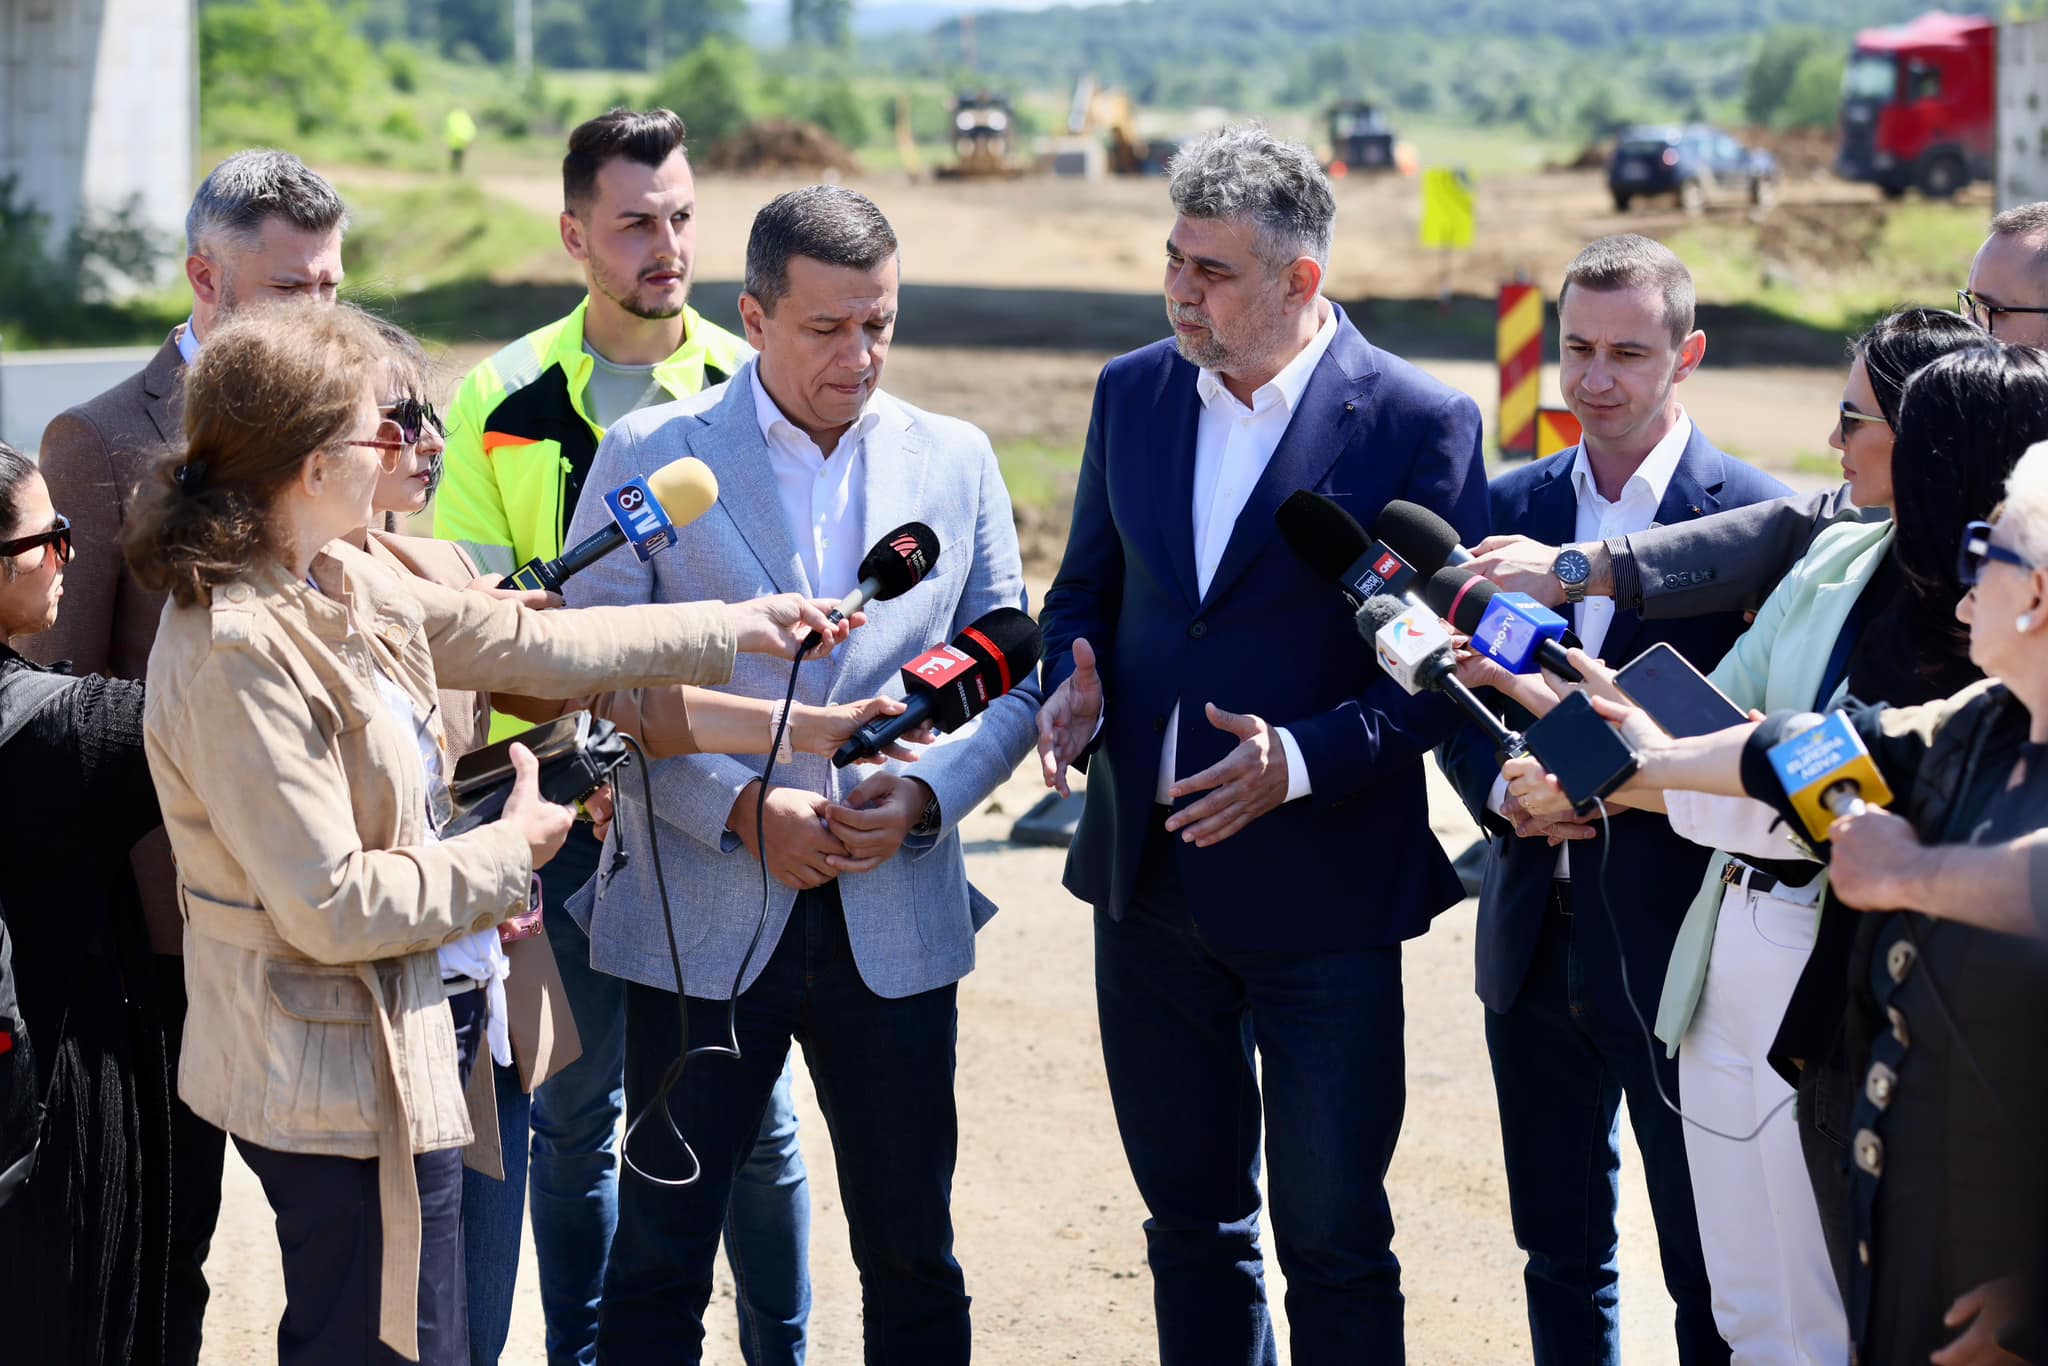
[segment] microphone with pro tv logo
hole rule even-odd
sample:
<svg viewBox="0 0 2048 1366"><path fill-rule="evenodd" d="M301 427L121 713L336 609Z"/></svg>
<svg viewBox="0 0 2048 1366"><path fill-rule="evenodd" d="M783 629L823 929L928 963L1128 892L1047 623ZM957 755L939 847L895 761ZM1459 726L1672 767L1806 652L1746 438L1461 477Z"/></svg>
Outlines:
<svg viewBox="0 0 2048 1366"><path fill-rule="evenodd" d="M1392 596L1381 595L1368 600L1355 615L1359 632L1373 645L1376 659L1383 671L1412 696L1425 691L1442 691L1475 721L1509 758L1527 753L1526 741L1483 704L1456 676L1451 638L1431 609L1407 605Z"/></svg>
<svg viewBox="0 0 2048 1366"><path fill-rule="evenodd" d="M1567 650L1580 644L1563 617L1525 594L1506 591L1462 566L1446 564L1432 575L1421 592L1425 603L1469 637L1471 648L1518 674L1532 673L1541 667L1572 683L1583 679L1569 661Z"/></svg>
<svg viewBox="0 0 2048 1366"><path fill-rule="evenodd" d="M902 736L928 723L943 734L957 730L1024 679L1038 666L1042 650L1041 627L1019 608L1002 607L989 612L960 632L950 644L936 646L906 664L901 671L909 706L898 716L878 719L863 727L832 756L838 768L881 753Z"/></svg>
<svg viewBox="0 0 2048 1366"><path fill-rule="evenodd" d="M1350 513L1332 499L1310 490L1298 490L1287 498L1275 512L1275 524L1292 551L1317 575L1338 584L1356 608L1379 594L1409 595L1416 577L1411 564L1386 543L1373 541Z"/></svg>
<svg viewBox="0 0 2048 1366"><path fill-rule="evenodd" d="M923 522L912 521L888 533L871 548L858 567L859 585L844 597L830 615L834 622L840 621L872 601L888 601L914 588L935 564L940 548L935 532ZM822 639L814 633L806 635L798 656L806 654Z"/></svg>
<svg viewBox="0 0 2048 1366"><path fill-rule="evenodd" d="M564 581L622 546L631 545L642 563L675 542L677 529L701 517L718 499L718 481L709 467L695 457L683 457L641 478L637 477L603 496L613 520L553 561L534 558L498 582L499 588L536 589L558 594Z"/></svg>

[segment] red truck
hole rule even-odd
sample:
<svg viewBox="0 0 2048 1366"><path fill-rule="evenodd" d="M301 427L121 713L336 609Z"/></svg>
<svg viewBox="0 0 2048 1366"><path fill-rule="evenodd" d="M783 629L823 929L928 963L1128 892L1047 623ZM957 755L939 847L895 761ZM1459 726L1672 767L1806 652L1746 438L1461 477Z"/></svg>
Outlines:
<svg viewBox="0 0 2048 1366"><path fill-rule="evenodd" d="M1874 183L1890 199L1915 186L1932 198L1947 198L1974 180L1992 180L1994 167L1998 27L1991 19L1936 11L1898 27L1866 30L1858 34L1847 66L1841 109L1837 174L1847 180Z"/></svg>

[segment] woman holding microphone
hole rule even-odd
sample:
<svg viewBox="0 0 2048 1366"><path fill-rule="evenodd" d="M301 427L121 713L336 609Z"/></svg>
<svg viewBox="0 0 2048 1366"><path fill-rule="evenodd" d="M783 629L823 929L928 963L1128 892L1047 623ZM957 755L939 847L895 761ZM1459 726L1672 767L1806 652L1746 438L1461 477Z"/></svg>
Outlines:
<svg viewBox="0 0 2048 1366"><path fill-rule="evenodd" d="M186 377L184 450L138 500L125 548L138 579L171 595L150 661L144 741L180 872L191 1000L179 1092L197 1114L229 1131L276 1212L288 1300L278 1339L282 1363L467 1360L459 1249L460 1148L472 1137L459 1079L457 1029L437 952L528 909L534 868L557 850L572 816L538 798L534 757L515 747L516 786L499 821L442 841L436 833L449 805L429 759L443 744L439 686L561 696L609 686L723 681L738 650L790 654L807 630L843 640L821 605L788 595L749 602L550 614L399 573L340 539L369 524L380 472L396 465L406 443L384 434L377 392L387 348L360 314L284 304L239 317L218 330ZM473 1048L479 1009L465 1011Z"/></svg>

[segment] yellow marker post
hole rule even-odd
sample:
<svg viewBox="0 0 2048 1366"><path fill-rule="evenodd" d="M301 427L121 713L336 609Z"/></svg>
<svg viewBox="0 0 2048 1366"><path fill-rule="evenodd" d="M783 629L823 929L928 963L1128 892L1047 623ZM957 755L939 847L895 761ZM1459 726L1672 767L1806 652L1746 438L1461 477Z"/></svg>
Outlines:
<svg viewBox="0 0 2048 1366"><path fill-rule="evenodd" d="M1444 168L1432 168L1424 172L1422 181L1423 205L1420 232L1421 245L1426 249L1440 249L1443 253L1439 293L1440 307L1448 308L1451 290L1451 251L1471 248L1475 235L1474 198L1471 183L1461 171Z"/></svg>

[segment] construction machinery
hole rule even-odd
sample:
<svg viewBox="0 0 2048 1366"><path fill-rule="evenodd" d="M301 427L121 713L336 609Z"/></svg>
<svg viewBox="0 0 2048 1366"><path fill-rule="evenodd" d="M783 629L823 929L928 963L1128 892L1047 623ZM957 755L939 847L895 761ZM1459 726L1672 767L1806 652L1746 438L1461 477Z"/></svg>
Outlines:
<svg viewBox="0 0 2048 1366"><path fill-rule="evenodd" d="M1068 134L1071 140L1099 135L1103 141L1109 171L1118 175L1161 175L1178 145L1167 140L1146 140L1139 135L1136 125L1136 106L1126 90L1102 86L1092 73L1078 79L1069 107Z"/></svg>
<svg viewBox="0 0 2048 1366"><path fill-rule="evenodd" d="M1326 112L1332 154L1327 168L1332 174L1393 172L1399 169L1395 134L1375 105L1361 99L1332 103Z"/></svg>
<svg viewBox="0 0 2048 1366"><path fill-rule="evenodd" d="M953 141L956 161L936 169L940 178L967 179L1020 176L1026 168L1014 159L1016 120L1009 100L986 90L960 92L953 103Z"/></svg>

